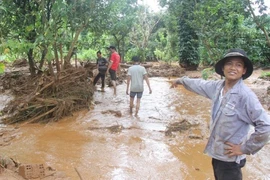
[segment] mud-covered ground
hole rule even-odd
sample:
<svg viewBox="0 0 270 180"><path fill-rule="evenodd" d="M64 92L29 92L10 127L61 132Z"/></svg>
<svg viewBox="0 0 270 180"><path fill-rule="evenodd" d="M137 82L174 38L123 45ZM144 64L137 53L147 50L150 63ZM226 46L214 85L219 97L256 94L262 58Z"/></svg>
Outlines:
<svg viewBox="0 0 270 180"><path fill-rule="evenodd" d="M28 164L28 162L20 162L14 157L7 157L0 154L0 178L9 180L18 179L24 179L18 173L23 174L22 169L27 166L33 168L35 173L32 177L35 175L36 179L41 178L46 180L61 179L67 179L67 176L63 173L54 169L54 167L46 166L46 162L39 164ZM176 65L177 66L170 66L166 64L160 64L156 63L147 69L150 77L167 77L168 79L178 77L185 75L190 77L199 78L203 75L200 70L196 71L185 71ZM256 69L253 74L246 82L257 95L265 108L265 109L269 110L269 95L267 94L267 90L270 85L269 80L264 80L259 78L263 71L262 69ZM20 129L13 126L7 126L2 125L0 128L0 148L8 146L12 143L13 139L20 135ZM165 135L171 136L173 131L180 131L188 129L194 126L186 121L182 121L177 123L173 123L168 126ZM2 91L1 97L2 103L0 107L2 110L4 106L11 98L9 91ZM120 125L107 126L106 129L112 133L117 133L122 131L124 127ZM106 111L102 111L102 114L111 114L117 117L122 117L121 111L108 110ZM125 83L125 78L123 78L126 72L124 67L121 72L122 76L122 83ZM77 172L78 179L83 179L77 169L73 170ZM220 78L215 74L210 77L214 79ZM88 130L97 130L93 127ZM193 138L201 138L198 136L193 136ZM93 103L98 105L98 102Z"/></svg>

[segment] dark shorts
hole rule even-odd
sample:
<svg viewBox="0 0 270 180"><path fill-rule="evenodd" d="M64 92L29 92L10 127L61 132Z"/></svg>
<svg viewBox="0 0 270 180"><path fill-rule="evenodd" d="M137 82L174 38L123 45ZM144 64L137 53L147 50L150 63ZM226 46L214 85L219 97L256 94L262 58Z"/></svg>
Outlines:
<svg viewBox="0 0 270 180"><path fill-rule="evenodd" d="M143 92L130 92L130 97L133 98L136 96L138 97L136 98L141 98L143 94Z"/></svg>
<svg viewBox="0 0 270 180"><path fill-rule="evenodd" d="M116 71L111 69L109 69L109 71L111 79L112 80L116 81Z"/></svg>
<svg viewBox="0 0 270 180"><path fill-rule="evenodd" d="M235 162L226 162L215 159L212 159L212 164L214 172L215 180L242 180L242 173L241 168L245 166L246 160L246 159L241 160L239 164Z"/></svg>

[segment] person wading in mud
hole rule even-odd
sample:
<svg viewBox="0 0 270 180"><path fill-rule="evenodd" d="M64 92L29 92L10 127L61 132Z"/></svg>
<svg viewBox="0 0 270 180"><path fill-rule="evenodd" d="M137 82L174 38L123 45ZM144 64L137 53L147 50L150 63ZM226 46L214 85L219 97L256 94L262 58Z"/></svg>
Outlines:
<svg viewBox="0 0 270 180"><path fill-rule="evenodd" d="M127 83L126 94L129 95L130 95L130 113L132 113L132 111L134 104L134 98L137 97L136 108L135 115L137 117L140 106L140 102L143 94L144 88L144 79L147 83L149 90L150 95L152 92L147 74L145 67L141 66L139 60L140 62L139 57L135 56L131 58L134 63L131 67L128 68L127 79ZM130 88L130 93L129 90L129 86Z"/></svg>
<svg viewBox="0 0 270 180"><path fill-rule="evenodd" d="M214 174L216 180L242 180L242 173L241 168L246 164L246 155L254 154L257 152L268 142L270 133L270 118L262 106L254 92L253 92L245 85L243 80L249 77L253 71L253 65L243 49L230 49L227 53L221 60L216 63L215 68L215 72L222 76L226 76L224 80L219 80L215 81L211 80L207 81L202 79L192 79L187 77L183 77L174 81L171 87L175 87L179 84L181 84L187 89L212 100L212 107L210 125L210 136L204 152L212 158L212 163ZM250 125L254 126L254 130L250 136L248 135L250 127Z"/></svg>
<svg viewBox="0 0 270 180"><path fill-rule="evenodd" d="M114 96L116 96L116 81L117 77L116 76L116 72L118 68L120 61L120 57L116 50L117 49L113 46L111 46L107 49L109 49L111 53L110 57L109 64L106 74L110 73L110 76L111 80L114 90Z"/></svg>
<svg viewBox="0 0 270 180"><path fill-rule="evenodd" d="M95 77L93 82L94 86L95 86L99 79L101 78L102 82L101 91L104 92L105 82L105 76L108 66L108 61L103 57L102 56L101 52L99 51L98 50L97 55L98 58L96 64L97 64L97 68L99 72L96 77Z"/></svg>

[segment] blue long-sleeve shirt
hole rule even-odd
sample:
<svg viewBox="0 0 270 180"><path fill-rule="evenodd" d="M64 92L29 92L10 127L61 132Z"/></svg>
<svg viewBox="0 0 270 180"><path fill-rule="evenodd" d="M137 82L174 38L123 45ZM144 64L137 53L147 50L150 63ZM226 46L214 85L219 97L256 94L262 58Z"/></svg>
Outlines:
<svg viewBox="0 0 270 180"><path fill-rule="evenodd" d="M238 163L245 158L246 154L254 154L260 150L268 141L270 136L270 118L262 106L254 92L249 89L244 83L242 79L237 82L225 95L220 101L220 94L221 90L224 86L224 80L213 81L213 80L208 81L201 79L191 79L187 77L182 77L176 82L184 85L185 88L189 90L212 100L212 107L210 125L210 136L204 152L213 158L223 161L230 162L236 162ZM234 144L241 144L241 151L245 154L243 155L230 157L225 154L225 142L230 142ZM254 126L255 130L249 137L248 135L250 125Z"/></svg>

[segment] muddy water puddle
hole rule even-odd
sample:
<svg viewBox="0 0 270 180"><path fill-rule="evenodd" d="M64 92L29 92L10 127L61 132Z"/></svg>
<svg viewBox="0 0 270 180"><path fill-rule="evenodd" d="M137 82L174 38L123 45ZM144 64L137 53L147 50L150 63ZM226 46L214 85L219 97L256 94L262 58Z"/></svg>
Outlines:
<svg viewBox="0 0 270 180"><path fill-rule="evenodd" d="M185 179L212 180L213 176L210 158L203 154L204 147L206 143L208 135L208 123L210 112L210 101L186 90L180 86L175 89L170 89L170 84L166 78L151 78L150 81L153 91L152 95L148 93L148 88L146 87L141 104L141 108L137 117L129 113L129 97L125 94L126 84L116 86L118 91L117 97L112 96L113 93L111 87L106 87L106 92L95 91L93 106L88 112L87 110L76 113L71 117L66 118L59 122L44 125L36 124L31 124L21 127L16 133L16 138L11 141L10 145L0 147L2 155L12 157L22 163L44 163L58 170L63 172L72 180L79 180L78 172L84 180L93 179L112 179L116 180L137 179L168 179L172 180ZM267 153L270 147L266 146L262 151L255 155L248 158L247 164L243 171L245 179L267 179L270 175L270 162ZM168 124L187 121L192 125L190 127L181 131L173 131L168 135L164 132L168 131ZM117 116L114 112L118 112Z"/></svg>

